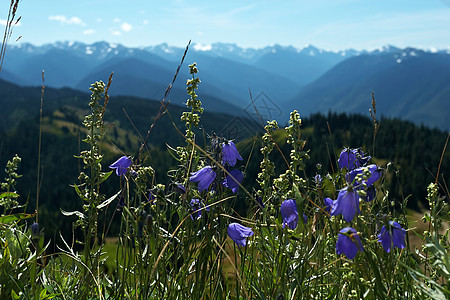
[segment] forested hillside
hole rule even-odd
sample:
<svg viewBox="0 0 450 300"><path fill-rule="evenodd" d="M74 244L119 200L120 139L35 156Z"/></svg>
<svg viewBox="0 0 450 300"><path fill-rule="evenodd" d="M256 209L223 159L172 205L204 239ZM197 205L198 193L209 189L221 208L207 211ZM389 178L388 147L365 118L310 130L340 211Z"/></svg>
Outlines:
<svg viewBox="0 0 450 300"><path fill-rule="evenodd" d="M379 130L373 146L373 128L371 119L358 115L332 114L326 115L317 114L303 119L303 137L311 159L306 161L305 175L310 181L317 174L324 176L337 170L336 164L337 156L343 147L362 147L380 166L393 161L388 178L392 201L400 201L410 195L409 206L415 209L422 207L426 192L425 186L434 180L446 137L444 132L416 126L410 122L386 119L381 120ZM70 185L76 183L81 164L74 156L80 152L85 134L81 126L82 118L88 111L89 95L68 89L46 89L44 96L44 105L41 165L42 169L40 201L40 215L45 216L41 222L48 232L54 234L56 230L70 232L71 225L58 209L75 210L80 204L73 189ZM141 144L151 126L155 124L147 140L146 162L154 168L159 182L167 182L167 170L177 164L167 149L167 145L174 147L185 142L174 126L184 133L179 117L184 108L169 104L167 113L156 121L161 106L160 102L128 97L111 97L105 117L108 124L108 137L103 144L105 152L104 165L105 171L110 163L123 154L136 158ZM7 84L3 89L2 104L16 118L2 124L0 163L4 165L15 153L23 159L19 172L24 176L19 179L17 187L29 200L29 211L34 209L36 189L39 123L38 113L40 88L17 88ZM260 151L262 128L252 127L256 137L242 136L236 142L245 159L249 159L244 183L250 188L255 185L261 159ZM214 132L221 133L232 120L230 116L205 112L201 119L201 131L197 133L197 143L204 143L203 137ZM444 157L440 173L448 187L448 174L450 170L450 155L448 150ZM103 187L107 196L117 192L119 181L115 178ZM281 155L274 150L273 159L278 167L285 165ZM279 142L280 150L288 157L288 146ZM281 130L275 134L275 141L280 141L285 131ZM250 120L240 119L246 124L252 126ZM238 203L238 211L247 209ZM282 166L276 173L285 172ZM9 120L6 114L3 119ZM249 155L253 147L253 155Z"/></svg>

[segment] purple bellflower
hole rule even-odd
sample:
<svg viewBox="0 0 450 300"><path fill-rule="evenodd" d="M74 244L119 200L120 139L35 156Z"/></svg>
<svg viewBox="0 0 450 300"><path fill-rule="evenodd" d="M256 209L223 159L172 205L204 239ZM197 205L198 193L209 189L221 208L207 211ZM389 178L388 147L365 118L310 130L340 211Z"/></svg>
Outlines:
<svg viewBox="0 0 450 300"><path fill-rule="evenodd" d="M191 215L191 219L199 219L202 215L202 210L198 210L200 209L204 207L206 207L205 206L201 200L197 199L192 199L190 203L193 213ZM210 211L210 209L208 205L205 209L206 211Z"/></svg>
<svg viewBox="0 0 450 300"><path fill-rule="evenodd" d="M186 192L186 187L185 189L184 185L180 184L176 184L174 188L174 190L180 194L185 194Z"/></svg>
<svg viewBox="0 0 450 300"><path fill-rule="evenodd" d="M299 218L296 204L295 200L291 199L290 199L283 201L280 208L281 214L283 221L283 230L287 224L290 229L294 230L297 226L299 221Z"/></svg>
<svg viewBox="0 0 450 300"><path fill-rule="evenodd" d="M198 191L201 192L206 189L208 189L212 182L215 180L216 176L216 172L214 172L211 166L206 166L196 172L190 174L193 175L188 179L193 182L198 182Z"/></svg>
<svg viewBox="0 0 450 300"><path fill-rule="evenodd" d="M30 226L30 227L32 234L33 237L38 237L39 235L39 224L35 222Z"/></svg>
<svg viewBox="0 0 450 300"><path fill-rule="evenodd" d="M223 182L223 185L228 188L232 190L233 193L236 193L238 191L239 187L239 185L242 181L244 177L243 173L238 170L234 170L236 169L230 171L228 172L232 175L227 175Z"/></svg>
<svg viewBox="0 0 450 300"><path fill-rule="evenodd" d="M353 259L356 255L358 251L364 251L360 238L356 230L350 227L346 227L341 229L338 235L338 238L336 244L336 252L339 256L339 254L345 254L349 259Z"/></svg>
<svg viewBox="0 0 450 300"><path fill-rule="evenodd" d="M126 204L123 197L121 196L119 196L119 200L117 206L117 211L121 212L124 206L126 206Z"/></svg>
<svg viewBox="0 0 450 300"><path fill-rule="evenodd" d="M125 175L129 167L131 166L132 162L127 156L123 156L109 166L109 168L117 170L116 171L117 176L121 176Z"/></svg>
<svg viewBox="0 0 450 300"><path fill-rule="evenodd" d="M371 164L366 167L362 167L352 170L345 175L346 180L348 183L352 183L357 175L363 173L365 168L368 168L370 175L364 182L368 187L373 185L381 176L381 169L376 166L375 164ZM361 184L361 182L354 182L354 185L357 186Z"/></svg>
<svg viewBox="0 0 450 300"><path fill-rule="evenodd" d="M329 213L330 213L331 210L334 202L335 201L331 199L327 197L327 198L324 199L325 207L325 211Z"/></svg>
<svg viewBox="0 0 450 300"><path fill-rule="evenodd" d="M236 160L243 160L243 159L240 155L235 145L232 141L229 141L227 142L222 143L222 158L223 164L224 166L227 162L230 166L234 167L236 163Z"/></svg>
<svg viewBox="0 0 450 300"><path fill-rule="evenodd" d="M337 200L334 201L331 210L331 215L334 216L341 214L346 222L351 222L356 214L361 214L359 207L359 197L357 192L350 187L347 187L340 190L338 196Z"/></svg>
<svg viewBox="0 0 450 300"><path fill-rule="evenodd" d="M148 202L153 202L151 201L156 199L156 198L151 190L149 193L148 200Z"/></svg>
<svg viewBox="0 0 450 300"><path fill-rule="evenodd" d="M341 169L346 168L349 170L354 170L352 169L358 168L366 164L371 157L369 156L365 156L364 152L360 149L354 149L346 148L341 151L340 156L338 160L338 164L340 168Z"/></svg>
<svg viewBox="0 0 450 300"><path fill-rule="evenodd" d="M368 202L373 201L371 200L375 199L376 195L376 190L374 186L369 186L371 187L368 187L366 192L367 194L365 198L365 201Z"/></svg>
<svg viewBox="0 0 450 300"><path fill-rule="evenodd" d="M314 178L315 184L316 182L317 187L320 187L322 182L322 178L320 174L316 174Z"/></svg>
<svg viewBox="0 0 450 300"><path fill-rule="evenodd" d="M237 223L230 223L227 230L228 232L228 236L239 246L245 247L246 245L246 238L252 236L254 233L251 228L246 227Z"/></svg>
<svg viewBox="0 0 450 300"><path fill-rule="evenodd" d="M265 208L265 205L264 204L261 196L257 196L256 199L257 204L262 208Z"/></svg>
<svg viewBox="0 0 450 300"><path fill-rule="evenodd" d="M388 230L384 224L378 236L378 240L382 245L385 251L389 253L392 248L396 247L402 249L406 247L405 240L406 231L402 228L400 224L394 221L389 221Z"/></svg>

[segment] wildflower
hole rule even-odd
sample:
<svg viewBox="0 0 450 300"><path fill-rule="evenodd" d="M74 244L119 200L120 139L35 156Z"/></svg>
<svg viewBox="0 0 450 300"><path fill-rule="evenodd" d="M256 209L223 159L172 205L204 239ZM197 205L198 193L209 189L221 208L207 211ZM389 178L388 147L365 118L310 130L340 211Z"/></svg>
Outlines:
<svg viewBox="0 0 450 300"><path fill-rule="evenodd" d="M360 238L355 229L350 227L346 227L340 230L336 244L336 252L339 256L339 254L345 254L349 259L353 259L356 255L358 251L364 251Z"/></svg>
<svg viewBox="0 0 450 300"><path fill-rule="evenodd" d="M345 221L351 222L356 214L361 214L359 207L359 198L358 193L354 192L351 187L347 187L340 190L338 196L337 200L334 201L332 207L331 211L331 215L334 216L342 214Z"/></svg>
<svg viewBox="0 0 450 300"><path fill-rule="evenodd" d="M237 223L231 223L228 227L227 232L228 230L228 236L239 246L241 246L245 247L246 245L246 237L251 237L254 233L251 228L246 227Z"/></svg>
<svg viewBox="0 0 450 300"><path fill-rule="evenodd" d="M290 229L294 230L297 227L299 220L297 208L295 200L291 199L287 200L285 200L281 205L280 209L283 221L283 228L284 230L286 224Z"/></svg>
<svg viewBox="0 0 450 300"><path fill-rule="evenodd" d="M320 187L320 186L322 182L322 178L320 174L316 174L314 178L314 180L317 186Z"/></svg>
<svg viewBox="0 0 450 300"><path fill-rule="evenodd" d="M307 224L307 218L306 214L303 214L303 223L306 224Z"/></svg>
<svg viewBox="0 0 450 300"><path fill-rule="evenodd" d="M151 190L149 193L148 200L148 202L150 202L155 199L156 199L156 198L152 192Z"/></svg>
<svg viewBox="0 0 450 300"><path fill-rule="evenodd" d="M176 184L174 188L175 191L181 194L185 194L186 192L186 188L181 184Z"/></svg>
<svg viewBox="0 0 450 300"><path fill-rule="evenodd" d="M405 239L406 231L402 228L400 224L394 221L389 221L388 230L384 224L380 232L378 236L378 240L382 245L385 251L389 253L392 248L396 247L401 249L405 248L406 244L405 243Z"/></svg>
<svg viewBox="0 0 450 300"><path fill-rule="evenodd" d="M223 180L223 185L228 188L231 189L233 193L236 193L239 188L239 184L242 182L244 176L243 173L238 170L231 170L229 173L232 175L227 175L224 181Z"/></svg>
<svg viewBox="0 0 450 300"><path fill-rule="evenodd" d="M191 219L199 219L202 215L202 210L199 210L203 207L205 207L205 206L201 200L197 199L192 199L190 203L193 212L191 215ZM205 210L208 211L210 210L208 205Z"/></svg>
<svg viewBox="0 0 450 300"><path fill-rule="evenodd" d="M38 237L39 235L39 224L35 222L30 226L31 232L33 237Z"/></svg>
<svg viewBox="0 0 450 300"><path fill-rule="evenodd" d="M327 198L324 199L325 205L325 212L326 210L329 214L330 212L332 207L334 202L335 201L331 199L327 197Z"/></svg>
<svg viewBox="0 0 450 300"><path fill-rule="evenodd" d="M366 169L370 172L370 175L364 182L367 187L372 186L381 176L381 170L377 165L373 164L363 167L352 170L345 175L346 180L348 183L352 183L355 179L356 175L363 174ZM357 181L353 183L355 186L360 185L361 185L362 182Z"/></svg>
<svg viewBox="0 0 450 300"><path fill-rule="evenodd" d="M232 141L230 141L222 143L222 158L223 164L224 166L227 162L230 166L234 167L236 163L236 160L243 160L243 159L240 155L235 145Z"/></svg>
<svg viewBox="0 0 450 300"><path fill-rule="evenodd" d="M360 149L354 149L346 148L341 151L340 156L338 160L338 164L341 169L346 168L349 170L354 170L352 169L358 168L366 164L371 157L369 156L365 156L364 152Z"/></svg>
<svg viewBox="0 0 450 300"><path fill-rule="evenodd" d="M198 182L198 191L201 192L206 189L208 189L211 184L214 180L216 176L216 174L213 170L211 166L206 166L196 172L190 174L193 175L188 179L193 182Z"/></svg>
<svg viewBox="0 0 450 300"><path fill-rule="evenodd" d="M366 193L367 191L367 194L365 200L367 202L369 202L373 200L376 196L376 190L374 186L370 186L369 188L368 186Z"/></svg>
<svg viewBox="0 0 450 300"><path fill-rule="evenodd" d="M121 212L124 206L126 206L126 204L123 197L121 196L119 196L119 199L117 207L117 211Z"/></svg>
<svg viewBox="0 0 450 300"><path fill-rule="evenodd" d="M256 199L257 204L262 208L265 208L265 205L264 204L261 196L257 196Z"/></svg>
<svg viewBox="0 0 450 300"><path fill-rule="evenodd" d="M131 166L132 162L127 156L123 156L109 166L109 168L114 169L116 169L116 172L117 176L122 176L125 174L126 174L128 168Z"/></svg>

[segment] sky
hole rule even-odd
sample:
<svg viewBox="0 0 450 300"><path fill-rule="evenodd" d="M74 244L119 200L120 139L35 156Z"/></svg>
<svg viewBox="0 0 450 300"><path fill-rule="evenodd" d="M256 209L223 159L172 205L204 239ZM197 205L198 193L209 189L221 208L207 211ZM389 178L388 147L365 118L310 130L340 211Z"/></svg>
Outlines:
<svg viewBox="0 0 450 300"><path fill-rule="evenodd" d="M302 48L310 44L322 49L337 51L351 48L359 50L372 50L389 44L399 47L414 47L428 49L450 49L450 0L310 0L260 1L170 0L162 1L140 0L20 0L17 14L22 18L15 28L9 44L26 43L39 45L61 41L77 41L89 44L99 41L118 43L128 47L141 47L165 43L175 46L184 47L191 39L193 43L205 45L217 42L237 44L242 47L260 48L271 45L277 44ZM0 7L0 27L4 27L8 13L10 1L4 0ZM19 42L14 41L20 36Z"/></svg>

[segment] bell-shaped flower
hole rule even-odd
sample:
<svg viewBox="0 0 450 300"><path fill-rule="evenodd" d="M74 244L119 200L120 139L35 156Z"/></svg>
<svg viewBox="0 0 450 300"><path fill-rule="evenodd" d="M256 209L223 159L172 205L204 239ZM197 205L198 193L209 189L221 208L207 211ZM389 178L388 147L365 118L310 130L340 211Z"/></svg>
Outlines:
<svg viewBox="0 0 450 300"><path fill-rule="evenodd" d="M376 195L376 190L374 186L371 186L367 188L366 194L367 194L365 198L365 201L368 202L373 201L371 200L375 199Z"/></svg>
<svg viewBox="0 0 450 300"><path fill-rule="evenodd" d="M369 156L365 156L364 152L360 149L354 149L346 148L341 151L338 161L338 164L340 168L340 169L347 168L348 170L352 170L356 168L358 168L366 164L371 157Z"/></svg>
<svg viewBox="0 0 450 300"><path fill-rule="evenodd" d="M121 212L124 206L126 206L125 200L124 200L123 196L119 196L119 200L117 206L117 211Z"/></svg>
<svg viewBox="0 0 450 300"><path fill-rule="evenodd" d="M380 233L378 236L378 240L382 245L385 251L388 253L390 252L392 248L396 247L402 249L406 247L405 239L406 231L402 228L400 224L394 221L390 221L387 229L385 225L381 229Z"/></svg>
<svg viewBox="0 0 450 300"><path fill-rule="evenodd" d="M340 190L338 196L337 200L334 201L332 207L331 211L331 215L334 216L341 214L346 222L351 222L356 214L361 214L359 207L359 197L357 192L350 187L345 188Z"/></svg>
<svg viewBox="0 0 450 300"><path fill-rule="evenodd" d="M31 232L33 237L38 237L40 232L39 228L39 224L35 222L30 226Z"/></svg>
<svg viewBox="0 0 450 300"><path fill-rule="evenodd" d="M356 230L350 227L346 227L340 230L336 244L336 252L339 256L339 254L345 254L349 259L353 259L356 255L358 251L364 251L360 238Z"/></svg>
<svg viewBox="0 0 450 300"><path fill-rule="evenodd" d="M330 213L331 210L334 202L335 201L331 199L327 197L327 198L324 199L325 207L325 211L329 213Z"/></svg>
<svg viewBox="0 0 450 300"><path fill-rule="evenodd" d="M365 167L362 167L352 170L345 175L346 180L348 183L352 183L355 179L357 175L361 175L365 170L369 170L370 174L364 182L368 187L373 185L381 176L381 170L377 165L373 164L372 164ZM358 186L362 184L363 183L357 180L354 182L354 186Z"/></svg>
<svg viewBox="0 0 450 300"><path fill-rule="evenodd" d="M228 188L232 190L233 193L236 193L238 191L239 187L239 185L242 181L244 177L243 173L238 170L232 169L234 170L232 170L228 172L232 175L227 175L223 182L223 185Z"/></svg>
<svg viewBox="0 0 450 300"><path fill-rule="evenodd" d="M263 201L261 196L257 196L256 199L257 204L262 208L265 208L265 205Z"/></svg>
<svg viewBox="0 0 450 300"><path fill-rule="evenodd" d="M245 247L246 245L246 238L252 236L254 233L251 228L246 227L237 223L230 223L227 230L228 232L228 236L239 246Z"/></svg>
<svg viewBox="0 0 450 300"><path fill-rule="evenodd" d="M296 202L292 199L288 199L288 200L283 201L281 205L280 210L283 221L283 230L287 224L290 229L294 230L297 226L299 221L299 219Z"/></svg>
<svg viewBox="0 0 450 300"><path fill-rule="evenodd" d="M316 184L316 186L320 187L322 182L322 178L320 174L316 174L314 178L314 180Z"/></svg>
<svg viewBox="0 0 450 300"><path fill-rule="evenodd" d="M198 191L201 192L206 189L208 189L212 182L215 180L216 176L216 172L214 171L213 170L211 166L206 166L196 172L190 174L193 175L188 179L193 182L198 182Z"/></svg>
<svg viewBox="0 0 450 300"><path fill-rule="evenodd" d="M234 167L236 163L236 160L243 160L243 159L240 155L235 145L232 141L229 141L227 142L222 143L222 158L223 164L224 166L227 162L230 166Z"/></svg>
<svg viewBox="0 0 450 300"><path fill-rule="evenodd" d="M186 187L185 189L184 185L180 184L176 184L174 187L174 191L175 191L180 194L185 194L186 192Z"/></svg>
<svg viewBox="0 0 450 300"><path fill-rule="evenodd" d="M109 168L117 170L116 171L117 176L123 176L127 171L130 166L131 166L132 162L127 156L123 156L109 166Z"/></svg>
<svg viewBox="0 0 450 300"><path fill-rule="evenodd" d="M193 213L191 215L191 219L199 219L202 215L202 210L199 210L204 207L205 207L204 203L201 200L197 199L192 199L190 203L191 209ZM205 209L206 211L210 211L209 205L208 207L207 205Z"/></svg>
<svg viewBox="0 0 450 300"><path fill-rule="evenodd" d="M156 199L156 198L152 191L150 191L149 194L148 198L148 202L151 202Z"/></svg>

